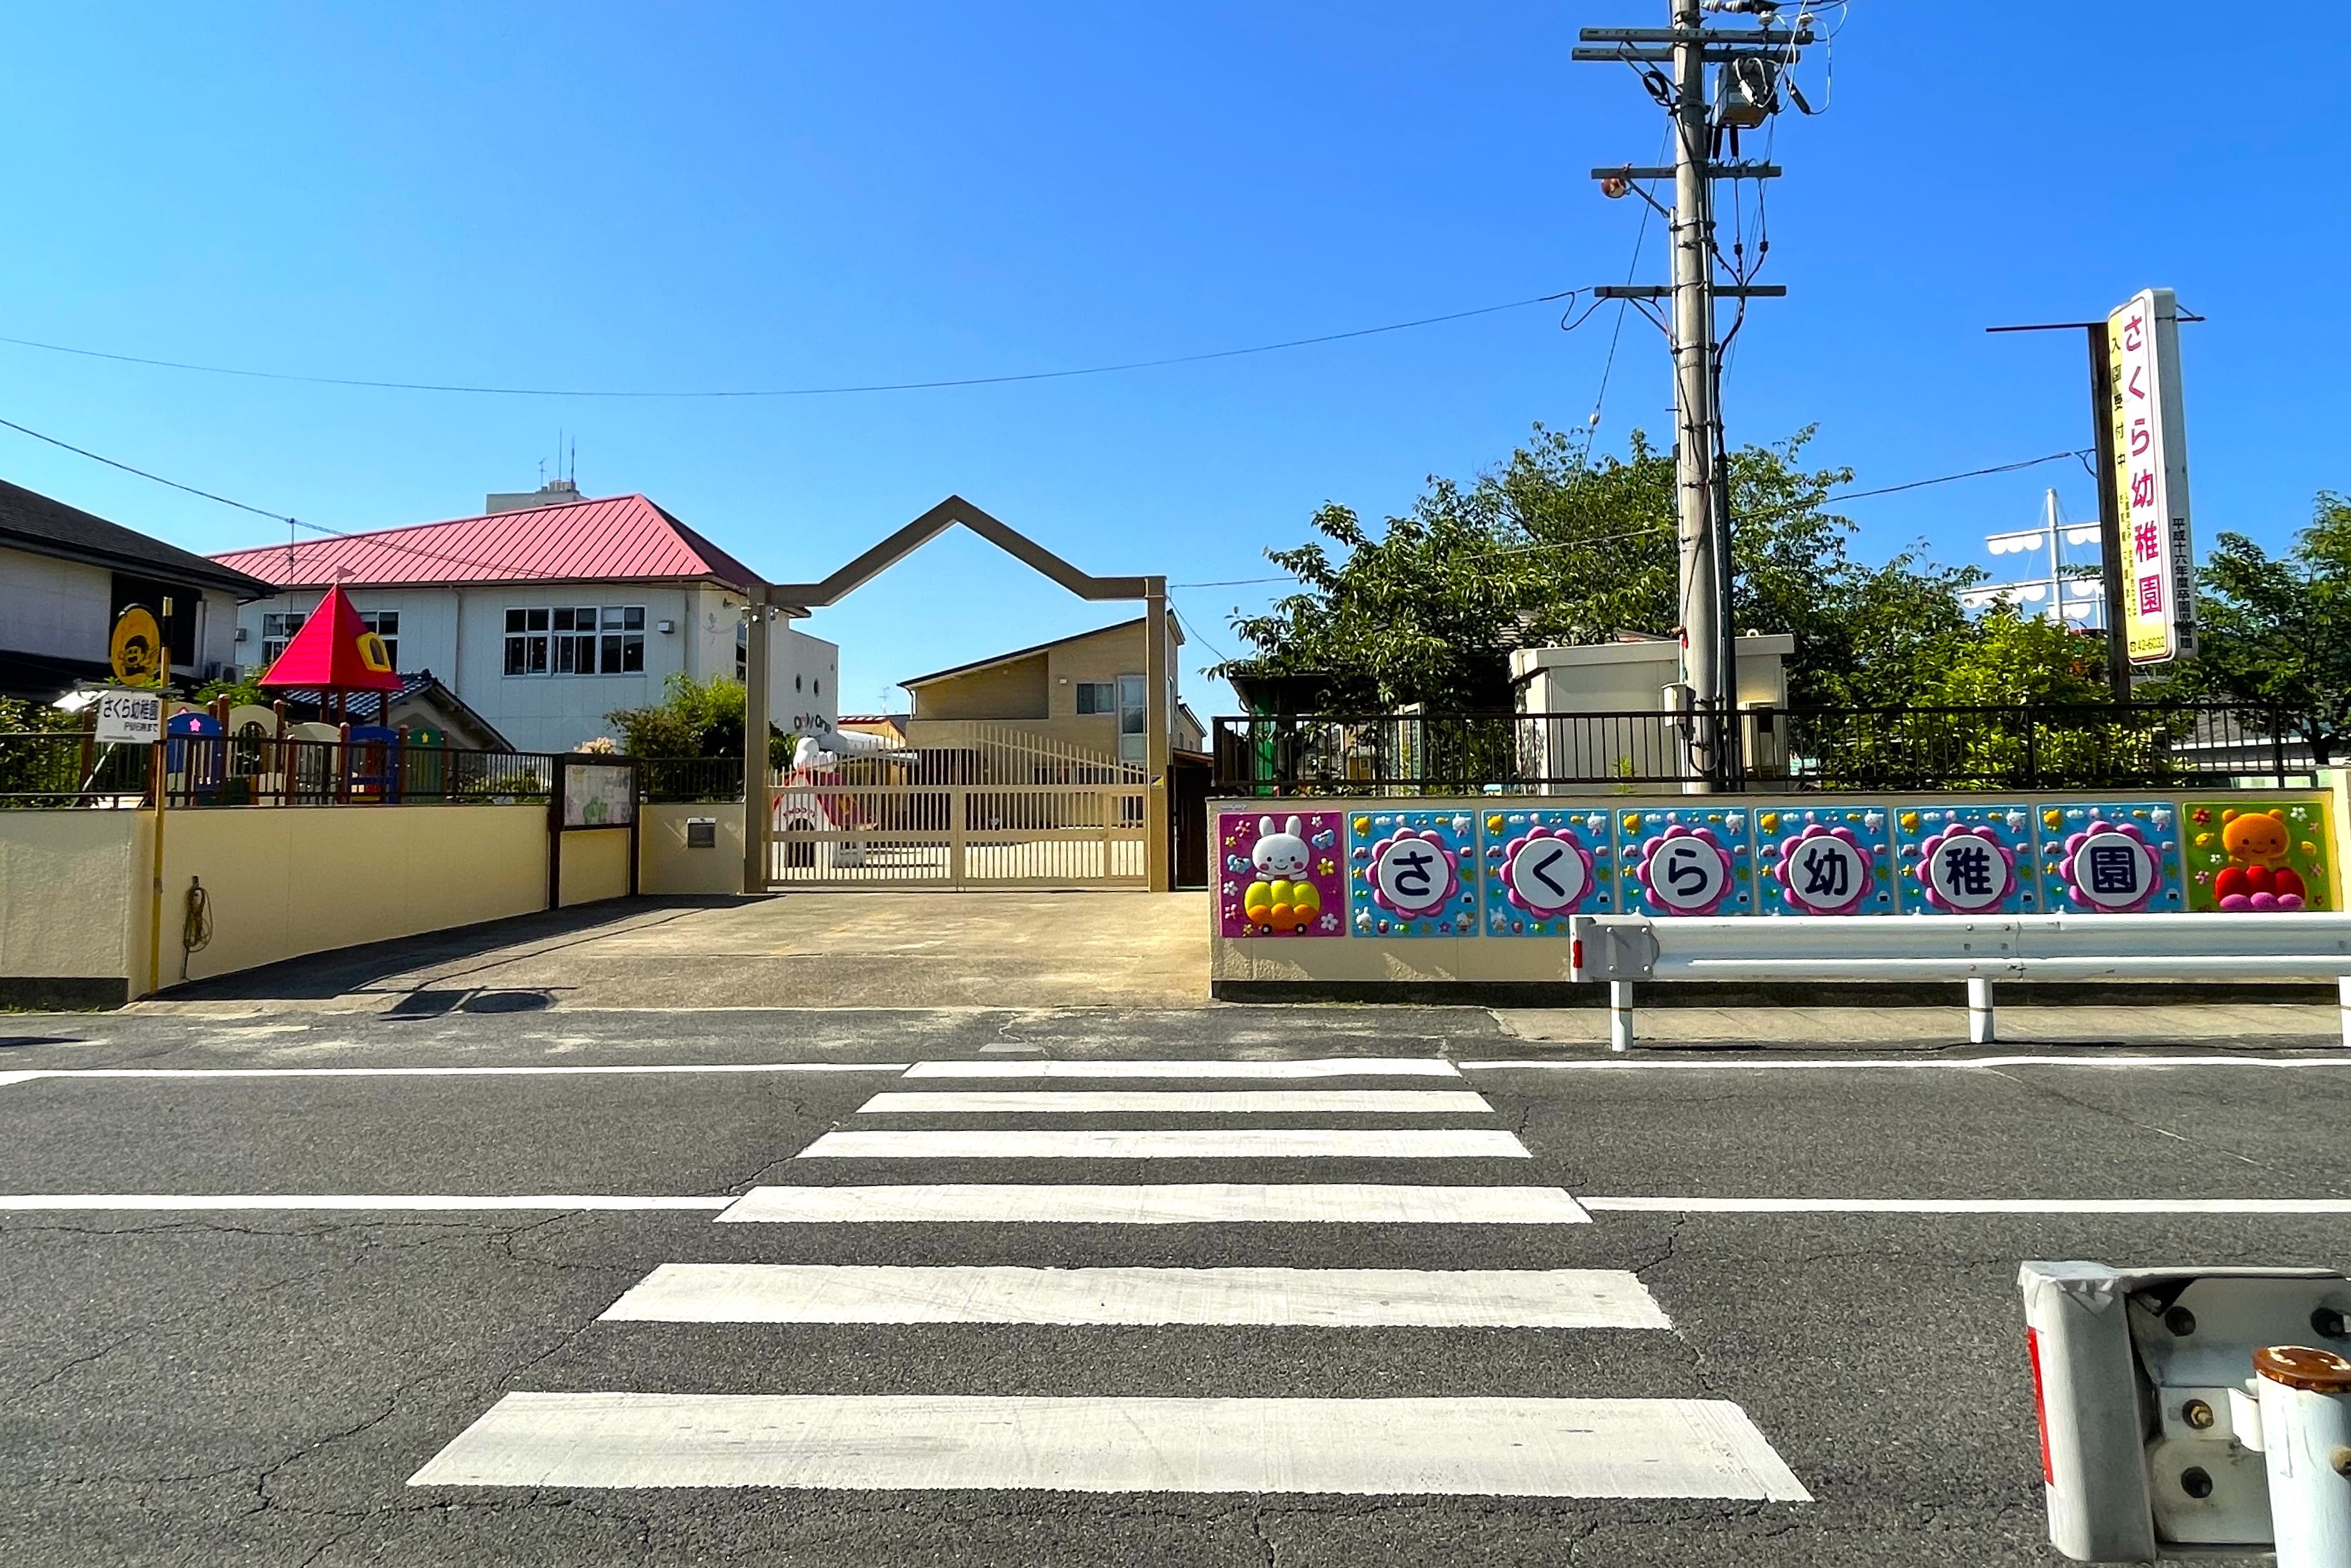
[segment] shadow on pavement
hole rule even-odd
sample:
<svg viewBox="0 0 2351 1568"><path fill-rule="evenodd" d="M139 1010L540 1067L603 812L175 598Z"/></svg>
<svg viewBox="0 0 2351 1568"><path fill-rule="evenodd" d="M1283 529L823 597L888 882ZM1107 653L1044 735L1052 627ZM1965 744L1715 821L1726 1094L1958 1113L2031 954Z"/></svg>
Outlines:
<svg viewBox="0 0 2351 1568"><path fill-rule="evenodd" d="M440 1017L454 1011L489 1013L537 1011L553 1006L558 998L550 989L454 985L469 963L504 954L517 956L601 936L625 927L662 923L687 911L729 907L759 900L726 895L681 895L607 901L315 954L216 977L168 987L151 999L166 1002L315 1000L381 991L390 1016L414 1019Z"/></svg>

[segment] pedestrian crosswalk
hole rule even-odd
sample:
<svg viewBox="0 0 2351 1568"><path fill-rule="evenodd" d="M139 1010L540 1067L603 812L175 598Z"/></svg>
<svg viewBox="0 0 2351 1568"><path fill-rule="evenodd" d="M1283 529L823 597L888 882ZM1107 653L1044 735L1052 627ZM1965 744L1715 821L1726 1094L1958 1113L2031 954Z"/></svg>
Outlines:
<svg viewBox="0 0 2351 1568"><path fill-rule="evenodd" d="M593 1333L692 1323L773 1334L787 1325L861 1325L875 1335L1033 1329L1067 1356L1071 1331L1327 1334L1434 1331L1661 1336L1675 1326L1667 1311L1631 1270L1584 1267L1317 1267L1304 1261L1426 1240L1513 1227L1512 1258L1541 1251L1593 1218L1562 1186L1476 1181L1533 1155L1447 1059L1328 1058L1301 1061L948 1061L916 1062L788 1162L786 1179L750 1189L714 1217L753 1259L664 1261L611 1301ZM1718 1398L1498 1396L1489 1387L1402 1397L1332 1398L1326 1389L1184 1389L1181 1366L1154 1363L1176 1387L1138 1390L1123 1373L1076 1394L957 1388L887 1393L598 1388L508 1391L411 1478L413 1487L661 1487L1725 1499L1802 1503L1809 1494L1740 1406ZM907 1261L955 1252L959 1236L982 1260ZM1138 1238L1187 1227L1133 1261ZM1054 1266L1001 1260L1035 1246ZM1190 1179L1108 1181L1162 1169ZM1316 1166L1374 1179L1311 1180ZM929 1227L910 1253L902 1226ZM1207 1180L1226 1169L1260 1180Z"/></svg>

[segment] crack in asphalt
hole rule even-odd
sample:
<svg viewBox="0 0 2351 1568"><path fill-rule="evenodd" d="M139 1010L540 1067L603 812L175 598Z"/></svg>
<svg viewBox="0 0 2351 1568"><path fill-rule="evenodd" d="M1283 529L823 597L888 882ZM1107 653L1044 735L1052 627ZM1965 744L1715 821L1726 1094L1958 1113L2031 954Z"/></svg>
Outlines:
<svg viewBox="0 0 2351 1568"><path fill-rule="evenodd" d="M1986 1072L2032 1092L2122 1124L2196 1147L2209 1149L2265 1171L2281 1174L2282 1167L2259 1160L2226 1145L2201 1139L2154 1123L2142 1121L2125 1113L2067 1092L2049 1083L1995 1068L1986 1068Z"/></svg>

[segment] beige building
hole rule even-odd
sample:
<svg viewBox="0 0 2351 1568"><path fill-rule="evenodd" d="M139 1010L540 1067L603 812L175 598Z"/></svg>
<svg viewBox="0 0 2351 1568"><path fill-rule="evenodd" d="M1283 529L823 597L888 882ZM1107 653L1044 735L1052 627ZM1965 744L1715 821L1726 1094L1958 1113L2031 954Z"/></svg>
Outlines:
<svg viewBox="0 0 2351 1568"><path fill-rule="evenodd" d="M1139 768L1145 762L1145 621L1140 618L902 681L914 700L906 731L909 744L917 748L949 747L965 739L972 724L998 725ZM1172 748L1197 753L1205 739L1204 727L1174 690L1182 632L1169 617L1167 659Z"/></svg>

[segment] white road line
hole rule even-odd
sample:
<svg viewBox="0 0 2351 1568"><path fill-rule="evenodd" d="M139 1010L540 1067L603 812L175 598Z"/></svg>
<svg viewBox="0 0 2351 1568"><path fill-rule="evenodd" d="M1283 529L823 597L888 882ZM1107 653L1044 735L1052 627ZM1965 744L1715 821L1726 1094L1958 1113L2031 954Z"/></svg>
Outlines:
<svg viewBox="0 0 2351 1568"><path fill-rule="evenodd" d="M1002 1091L883 1092L858 1108L860 1113L893 1114L1045 1113L1314 1113L1415 1114L1491 1114L1493 1107L1477 1092L1466 1090L1278 1090L1174 1091L1006 1090Z"/></svg>
<svg viewBox="0 0 2351 1568"><path fill-rule="evenodd" d="M0 1072L0 1088L4 1088L12 1084L30 1080L40 1075L37 1071L26 1070Z"/></svg>
<svg viewBox="0 0 2351 1568"><path fill-rule="evenodd" d="M903 1072L906 1062L770 1062L763 1063L368 1067L193 1069L105 1069L28 1070L16 1077L54 1079L226 1079L615 1075L777 1073Z"/></svg>
<svg viewBox="0 0 2351 1568"><path fill-rule="evenodd" d="M1713 1199L1709 1197L1692 1197L1688 1199L1626 1199L1623 1197L1579 1197L1583 1207L1617 1213L2351 1213L2351 1199Z"/></svg>
<svg viewBox="0 0 2351 1568"><path fill-rule="evenodd" d="M836 1131L826 1133L796 1158L983 1158L1024 1159L1272 1158L1337 1157L1365 1159L1434 1158L1531 1158L1531 1153L1517 1137L1502 1130L1347 1129L1289 1129L1144 1130Z"/></svg>
<svg viewBox="0 0 2351 1568"><path fill-rule="evenodd" d="M667 1263L659 1266L602 1314L602 1321L723 1323L940 1323L1618 1329L1668 1329L1670 1322L1635 1275L1611 1270L1434 1270L1386 1269L923 1266Z"/></svg>
<svg viewBox="0 0 2351 1568"><path fill-rule="evenodd" d="M1098 1223L1140 1225L1248 1222L1385 1224L1589 1224L1589 1216L1569 1194L1558 1187L1449 1186L1367 1184L1004 1185L757 1186L716 1218L725 1222L839 1223Z"/></svg>
<svg viewBox="0 0 2351 1568"><path fill-rule="evenodd" d="M2335 1056L2262 1057L2234 1055L2022 1055L1965 1058L1925 1057L1915 1059L1759 1059L1749 1055L1698 1061L1646 1058L1499 1060L1462 1061L1459 1065L1464 1071L1513 1070L1581 1071L1954 1070L2032 1066L2050 1066L2104 1070L2229 1066L2284 1069L2351 1067L2351 1051ZM1703 1046L1670 1049L1707 1050Z"/></svg>
<svg viewBox="0 0 2351 1568"><path fill-rule="evenodd" d="M1446 1059L1376 1058L1325 1058L1281 1061L1185 1060L1055 1061L934 1061L914 1063L904 1071L907 1078L1049 1079L1071 1078L1143 1079L1165 1078L1294 1080L1335 1077L1405 1076L1452 1078L1459 1075L1455 1062Z"/></svg>
<svg viewBox="0 0 2351 1568"><path fill-rule="evenodd" d="M410 1479L410 1486L750 1487L904 1490L1014 1489L1098 1492L1698 1498L1803 1502L1811 1497L1739 1406L1724 1400L1437 1398L1343 1400L509 1393Z"/></svg>
<svg viewBox="0 0 2351 1568"><path fill-rule="evenodd" d="M610 1195L182 1195L162 1194L37 1194L0 1196L0 1212L74 1211L359 1210L381 1211L569 1210L573 1211L724 1210L737 1201L734 1197Z"/></svg>

